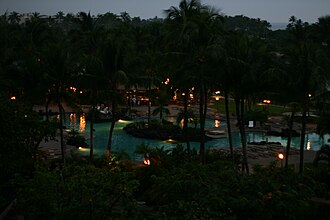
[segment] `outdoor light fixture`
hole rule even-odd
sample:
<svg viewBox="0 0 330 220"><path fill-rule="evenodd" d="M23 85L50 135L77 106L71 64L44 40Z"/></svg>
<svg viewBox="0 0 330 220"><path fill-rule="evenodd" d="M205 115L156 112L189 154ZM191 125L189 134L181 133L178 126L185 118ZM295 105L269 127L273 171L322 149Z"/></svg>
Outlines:
<svg viewBox="0 0 330 220"><path fill-rule="evenodd" d="M144 157L144 161L143 162L146 166L150 166L150 160L148 154L145 154Z"/></svg>
<svg viewBox="0 0 330 220"><path fill-rule="evenodd" d="M79 151L85 152L89 151L89 148L79 147L78 146Z"/></svg>
<svg viewBox="0 0 330 220"><path fill-rule="evenodd" d="M262 101L264 102L262 103L270 104L272 102L270 100L266 99Z"/></svg>
<svg viewBox="0 0 330 220"><path fill-rule="evenodd" d="M281 161L282 160L284 159L284 154L280 153L279 152L278 157Z"/></svg>
<svg viewBox="0 0 330 220"><path fill-rule="evenodd" d="M76 92L77 88L76 88L72 86L68 88L72 89L70 90L73 90L73 92Z"/></svg>
<svg viewBox="0 0 330 220"><path fill-rule="evenodd" d="M16 100L16 98L17 97L13 96L9 99L14 100Z"/></svg>
<svg viewBox="0 0 330 220"><path fill-rule="evenodd" d="M150 165L150 160L148 159L144 159L144 162L143 163L148 166Z"/></svg>
<svg viewBox="0 0 330 220"><path fill-rule="evenodd" d="M280 158L281 164L281 168L283 168L283 166L284 154L283 153L279 153L278 156L279 160Z"/></svg>

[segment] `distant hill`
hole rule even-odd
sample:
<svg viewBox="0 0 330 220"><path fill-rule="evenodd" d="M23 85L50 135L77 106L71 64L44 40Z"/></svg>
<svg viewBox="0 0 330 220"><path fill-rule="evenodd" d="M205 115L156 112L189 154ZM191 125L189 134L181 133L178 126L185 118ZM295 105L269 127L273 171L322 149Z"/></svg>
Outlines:
<svg viewBox="0 0 330 220"><path fill-rule="evenodd" d="M274 31L274 30L285 29L286 29L286 28L288 24L289 23L271 23L271 28L270 29Z"/></svg>

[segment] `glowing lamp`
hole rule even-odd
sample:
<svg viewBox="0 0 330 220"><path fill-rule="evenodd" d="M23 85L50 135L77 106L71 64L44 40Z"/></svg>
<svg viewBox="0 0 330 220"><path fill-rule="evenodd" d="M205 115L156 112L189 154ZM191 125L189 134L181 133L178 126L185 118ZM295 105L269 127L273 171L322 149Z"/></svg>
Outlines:
<svg viewBox="0 0 330 220"><path fill-rule="evenodd" d="M150 160L148 159L144 159L143 163L147 166L151 165L150 164Z"/></svg>
<svg viewBox="0 0 330 220"><path fill-rule="evenodd" d="M220 120L217 120L217 119L214 121L214 125L217 129L220 125Z"/></svg>
<svg viewBox="0 0 330 220"><path fill-rule="evenodd" d="M282 160L284 159L284 154L283 153L279 153L278 156L279 159Z"/></svg>

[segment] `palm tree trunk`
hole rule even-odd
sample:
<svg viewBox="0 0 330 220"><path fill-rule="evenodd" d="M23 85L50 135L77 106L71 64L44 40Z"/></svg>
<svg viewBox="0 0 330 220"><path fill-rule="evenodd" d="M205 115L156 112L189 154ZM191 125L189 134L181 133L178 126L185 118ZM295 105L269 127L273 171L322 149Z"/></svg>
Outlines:
<svg viewBox="0 0 330 220"><path fill-rule="evenodd" d="M206 101L207 95L207 91L205 87L205 85L203 81L203 61L200 61L199 78L199 86L200 100L199 104L200 124L200 158L203 165L205 162L205 123L207 104L207 99Z"/></svg>
<svg viewBox="0 0 330 220"><path fill-rule="evenodd" d="M248 162L247 151L246 136L244 120L244 99L241 99L241 116L240 114L241 122L241 134L242 144L243 158L243 162L245 165L246 173L249 174L249 169Z"/></svg>
<svg viewBox="0 0 330 220"><path fill-rule="evenodd" d="M43 132L39 137L39 138L34 145L33 150L33 160L31 170L31 174L32 176L35 170L35 165L37 161L37 154L39 146L41 142L45 137L45 135Z"/></svg>
<svg viewBox="0 0 330 220"><path fill-rule="evenodd" d="M302 117L302 124L300 140L300 159L299 168L299 172L301 175L303 171L304 159L304 149L305 141L306 125L306 114L307 110L306 109L306 104L303 108Z"/></svg>
<svg viewBox="0 0 330 220"><path fill-rule="evenodd" d="M228 138L230 150L231 158L233 161L233 145L232 141L231 126L230 118L229 107L229 98L228 91L225 91L225 110L226 114L227 128Z"/></svg>
<svg viewBox="0 0 330 220"><path fill-rule="evenodd" d="M237 119L238 124L241 138L242 150L242 171L243 173L246 169L246 173L249 174L248 162L247 160L246 141L244 125L244 121L243 117L244 111L244 99L235 98L235 104Z"/></svg>
<svg viewBox="0 0 330 220"><path fill-rule="evenodd" d="M48 123L49 119L49 109L50 99L47 98L46 101L45 110L46 120Z"/></svg>
<svg viewBox="0 0 330 220"><path fill-rule="evenodd" d="M151 113L151 83L149 80L148 89L148 126L150 125Z"/></svg>
<svg viewBox="0 0 330 220"><path fill-rule="evenodd" d="M205 125L204 110L205 100L204 89L205 89L203 84L201 82L200 89L200 99L199 106L200 124L200 158L202 163L204 164L205 162Z"/></svg>
<svg viewBox="0 0 330 220"><path fill-rule="evenodd" d="M189 137L188 130L188 93L186 90L185 93L186 94L183 99L184 101L184 112L183 110L184 121L183 128L184 138L187 146L188 160L189 162L191 159L191 153Z"/></svg>
<svg viewBox="0 0 330 220"><path fill-rule="evenodd" d="M289 167L288 166L289 157L291 145L292 133L293 128L294 112L295 114L294 109L291 113L289 124L289 132L288 137L286 150L285 157L285 168Z"/></svg>
<svg viewBox="0 0 330 220"><path fill-rule="evenodd" d="M205 151L205 146L202 140L202 138L204 135L203 131L204 129L204 125L202 120L203 114L203 109L204 103L203 105L204 100L202 90L201 88L200 93L200 98L199 107L200 129L200 158L202 163L204 163Z"/></svg>
<svg viewBox="0 0 330 220"><path fill-rule="evenodd" d="M204 129L203 133L205 134L205 124L207 111L208 99L208 92L206 88L204 86L204 103L203 116L202 120L203 120ZM203 135L204 139L203 139L205 143L205 135Z"/></svg>
<svg viewBox="0 0 330 220"><path fill-rule="evenodd" d="M132 109L131 100L131 96L130 94L127 98L127 104L128 112L128 116L131 117L132 113L131 115Z"/></svg>
<svg viewBox="0 0 330 220"><path fill-rule="evenodd" d="M109 132L108 147L107 145L106 159L110 159L111 154L112 144L113 133L116 121L116 104L114 100L112 103L112 118Z"/></svg>
<svg viewBox="0 0 330 220"><path fill-rule="evenodd" d="M94 128L95 112L95 104L93 104L92 107L92 109L90 121L90 163L94 162L93 161L93 157L94 143Z"/></svg>
<svg viewBox="0 0 330 220"><path fill-rule="evenodd" d="M247 107L248 111L252 111L252 97L250 96L248 96L247 103Z"/></svg>
<svg viewBox="0 0 330 220"><path fill-rule="evenodd" d="M66 162L65 161L64 143L63 124L63 110L62 110L63 108L60 101L59 94L58 95L58 105L59 113L59 117L60 125L59 123L60 135L60 141L61 149L62 163Z"/></svg>
<svg viewBox="0 0 330 220"><path fill-rule="evenodd" d="M159 111L160 117L160 123L162 123L163 115L163 107L164 106L160 105L160 113Z"/></svg>

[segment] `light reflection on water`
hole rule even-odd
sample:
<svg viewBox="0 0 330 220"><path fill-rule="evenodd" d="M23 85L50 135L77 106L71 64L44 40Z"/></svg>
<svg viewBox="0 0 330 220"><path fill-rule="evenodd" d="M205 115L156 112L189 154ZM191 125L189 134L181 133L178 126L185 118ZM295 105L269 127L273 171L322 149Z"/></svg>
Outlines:
<svg viewBox="0 0 330 220"><path fill-rule="evenodd" d="M306 146L306 150L309 150L307 151L311 150L311 144L310 140L307 140Z"/></svg>
<svg viewBox="0 0 330 220"><path fill-rule="evenodd" d="M137 138L127 134L123 129L128 124L134 122L132 121L119 120L115 125L113 137L113 152L126 151L133 159L138 157L140 157L134 154L135 148L139 145L144 144L153 147L164 147L165 149L169 149L176 145L179 142L171 141L164 141L141 138ZM105 123L98 123L94 124L95 131L94 144L95 154L104 154L106 149L110 126L110 121ZM88 137L90 130L90 123L85 119L85 115L80 115L70 114L67 121L66 126L70 129L74 129ZM258 142L262 141L275 142L279 142L285 147L287 143L287 138L283 137L271 136L266 135L264 132L247 132L247 142ZM330 137L329 135L325 135L324 139L320 139L316 133L306 134L305 150L318 150ZM206 148L225 148L229 146L227 138L222 138L220 139L214 139L206 142ZM224 127L226 126L226 122L216 122L219 120L207 120L206 125L207 128ZM240 136L238 132L233 132L232 135L233 143L234 147L240 147ZM299 148L300 141L300 137L292 137L291 148ZM191 142L191 148L199 149L199 142ZM79 121L75 118L79 117Z"/></svg>
<svg viewBox="0 0 330 220"><path fill-rule="evenodd" d="M86 124L85 115L81 115L80 118L79 128L79 132L84 132L86 129Z"/></svg>

